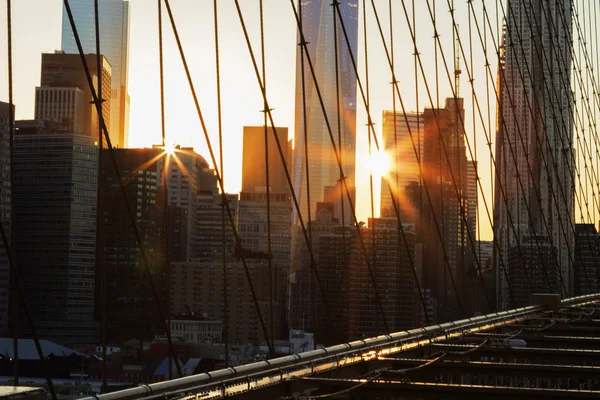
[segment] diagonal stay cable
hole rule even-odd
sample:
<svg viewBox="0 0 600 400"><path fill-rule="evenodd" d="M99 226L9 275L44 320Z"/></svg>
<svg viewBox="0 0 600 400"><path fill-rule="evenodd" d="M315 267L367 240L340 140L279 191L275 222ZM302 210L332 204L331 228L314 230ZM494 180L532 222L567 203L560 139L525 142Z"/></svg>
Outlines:
<svg viewBox="0 0 600 400"><path fill-rule="evenodd" d="M185 55L178 32L170 5L169 0L165 0L165 4L183 65L197 112L199 118L215 172L222 193L225 192L223 180L219 170L217 161L208 133L202 112L199 103L194 84L193 83ZM254 304L264 336L271 354L274 354L273 342L269 339L269 335L260 307L249 269L243 251L240 256L244 270L249 286ZM225 207L228 219L232 229L236 244L240 248L242 248L242 243L236 228L235 222L231 208L228 202L225 202Z"/></svg>
<svg viewBox="0 0 600 400"><path fill-rule="evenodd" d="M163 327L166 333L168 342L169 350L174 359L177 359L170 332L170 330L164 317L165 316L158 291L151 272L147 256L135 218L132 208L127 196L124 183L122 177L113 149L107 127L102 118L100 122L109 151L112 163L116 173L120 189L123 195L127 211L142 258L143 266L149 280L152 292L155 299ZM94 86L91 75L72 13L69 0L63 0L64 5L66 10L82 63L90 90L93 98L93 102L100 117L102 117L100 110L102 105L99 99ZM176 363L178 375L182 377L180 363Z"/></svg>
<svg viewBox="0 0 600 400"><path fill-rule="evenodd" d="M12 50L12 0L7 0L7 41L8 97L9 150L10 168L9 166L11 192L10 197L10 217L9 221L10 231L10 249L7 250L12 253L13 261L16 260L15 236L15 208L16 204L15 200L14 157L14 129L13 88L13 73ZM11 293L12 330L13 340L13 355L14 353L13 368L14 382L15 386L19 386L19 363L18 340L18 328L19 322L17 297L16 292L16 283L11 275L10 279Z"/></svg>

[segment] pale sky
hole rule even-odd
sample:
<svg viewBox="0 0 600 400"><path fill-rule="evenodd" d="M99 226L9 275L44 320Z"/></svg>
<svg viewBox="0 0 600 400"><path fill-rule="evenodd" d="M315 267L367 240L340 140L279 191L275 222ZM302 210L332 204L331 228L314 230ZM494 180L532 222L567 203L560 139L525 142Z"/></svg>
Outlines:
<svg viewBox="0 0 600 400"><path fill-rule="evenodd" d="M241 181L241 142L243 125L262 125L262 100L233 0L219 0L223 114L225 145L225 173L226 189L231 192L239 192ZM157 2L153 0L130 0L131 10L129 72L129 93L131 97L130 132L130 147L146 147L160 141L157 23ZM39 85L41 53L59 49L62 12L62 0L15 0L13 4L14 94L17 119L33 118L34 86ZM286 0L264 0L265 15L268 97L276 125L289 127L289 136L293 139L296 41L296 27L290 3ZM213 144L217 147L216 97L212 0L170 0ZM186 146L191 145L210 162L208 152L168 20L164 12L167 140ZM392 108L391 89L391 75L369 0L367 4L368 43L372 118L377 123L376 130L380 133L381 110ZM394 0L396 71L407 110L416 110L413 48L400 0ZM472 145L477 142L476 151L488 205L492 205L489 154L479 116L473 129L470 83L464 65L460 92L465 98L467 133ZM357 197L359 218L366 221L370 212L369 198L366 111L358 94L357 131ZM436 95L435 67L433 45L433 29L425 0L416 0L417 41L432 94ZM487 120L486 80L490 84L491 126L495 127L495 99L491 82L486 75L483 51L473 24L475 88ZM438 28L449 67L453 69L452 25L446 0L434 0L437 7ZM6 11L3 5L0 10L0 100L7 101L6 36ZM257 57L259 55L258 0L240 0ZM466 1L456 1L457 15L466 55L469 59L468 18ZM441 58L439 64L439 99L442 106L444 98L453 96ZM362 32L362 1L359 16L359 73L364 76L364 36ZM388 0L375 0L387 40L388 30ZM481 239L491 240L491 232L480 194ZM431 106L419 71L419 110ZM489 54L493 76L496 70L495 51L488 31ZM475 1L476 14L481 28L483 23L480 1ZM488 12L496 35L496 18L493 9ZM411 1L406 0L409 14ZM376 200L380 190L376 184Z"/></svg>

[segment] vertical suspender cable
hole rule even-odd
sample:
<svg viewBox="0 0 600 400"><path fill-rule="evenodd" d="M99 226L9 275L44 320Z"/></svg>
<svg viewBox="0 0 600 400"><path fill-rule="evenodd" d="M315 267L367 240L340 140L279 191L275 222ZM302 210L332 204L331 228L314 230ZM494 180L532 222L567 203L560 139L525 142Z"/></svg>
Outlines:
<svg viewBox="0 0 600 400"><path fill-rule="evenodd" d="M96 273L100 275L100 313L102 352L102 392L106 392L107 386L107 315L106 311L107 291L107 275L106 266L103 259L103 241L102 236L103 232L102 227L102 191L101 189L103 177L102 168L102 151L103 147L102 132L103 117L98 118L98 161L97 184L96 221L96 268L101 270ZM96 44L96 65L98 77L98 89L100 106L98 111L102 114L102 103L105 101L102 96L102 66L100 46L99 7L98 0L94 0L95 46Z"/></svg>
<svg viewBox="0 0 600 400"><path fill-rule="evenodd" d="M308 248L312 253L312 217L311 208L310 185L308 147L307 106L306 101L305 63L304 56L304 52L302 49L304 42L297 44L300 46L301 68L302 100L302 112L303 124L304 152L305 170L306 184L307 206L308 220L307 225L308 229L307 244ZM310 292L312 310L311 315L313 322L313 330L317 323L317 317L316 306L317 296L315 295L314 278L311 278ZM302 7L302 0L299 0L300 26L300 30L302 30L302 20L303 16ZM316 350L317 341L315 337L314 344L314 349ZM297 227L293 225L292 229L297 229ZM298 146L296 142L294 146ZM315 264L312 268L316 268Z"/></svg>
<svg viewBox="0 0 600 400"><path fill-rule="evenodd" d="M333 19L334 43L334 53L335 63L334 63L336 87L336 102L337 128L338 144L340 161L343 166L343 149L344 143L342 137L342 126L340 96L339 61L339 52L338 29L336 18L335 0L331 5L333 7L333 11L332 15ZM341 223L342 241L341 245L342 249L342 264L345 269L349 270L350 266L346 265L347 261L346 238L346 229L344 197L343 184L342 180L345 179L344 175L340 172L339 178L340 188L340 206L341 214L340 219Z"/></svg>
<svg viewBox="0 0 600 400"><path fill-rule="evenodd" d="M29 326L46 380L47 384L53 400L58 400L51 377L46 358L45 357L31 316L31 312L23 290L23 285L16 266L11 245L4 229L4 223L0 219L0 234L8 261L12 280L17 292ZM12 109L13 103L12 59L12 23L11 0L7 0L7 22L8 44L9 107L9 127L10 131L9 140L11 168L11 185L14 181L14 113ZM14 186L11 186L11 205L14 205ZM18 349L18 339L14 337L14 347ZM13 220L14 211L11 207L11 220ZM16 335L16 327L13 327L13 335ZM14 233L14 224L11 228ZM16 351L15 356L19 355Z"/></svg>
<svg viewBox="0 0 600 400"><path fill-rule="evenodd" d="M224 303L223 312L223 339L225 350L225 367L229 367L228 328L228 291L227 260L226 227L225 204L228 200L225 191L221 189L221 212L222 246L223 276L223 299ZM219 48L218 11L217 0L214 0L213 4L215 49L216 84L217 98L217 114L218 124L219 146L219 162L221 173L221 178L224 182L224 167L223 146L222 123L221 94L220 61Z"/></svg>
<svg viewBox="0 0 600 400"><path fill-rule="evenodd" d="M269 160L268 132L267 109L267 105L263 98L263 114L265 154L265 168L266 188L267 240L268 268L269 282L268 286L269 296L269 306L270 332L271 338L275 338L274 325L274 315L273 311L274 303L274 282L272 246L271 227L270 183ZM263 12L263 0L259 0L260 27L261 45L261 58L263 86L266 93L266 74L265 51L264 19ZM272 352L269 357L275 357Z"/></svg>
<svg viewBox="0 0 600 400"><path fill-rule="evenodd" d="M168 184L168 177L170 156L163 157L163 167L161 179L163 211L163 229L164 263L167 281L165 290L166 296L167 329L171 330L170 298L171 273L168 234L169 229L169 207ZM162 17L162 0L158 0L158 33L159 55L159 71L161 126L161 141L163 149L167 148L165 119L165 106L164 83L163 40ZM168 371L169 379L173 379L173 357L169 352L168 359ZM174 361L178 364L178 359Z"/></svg>
<svg viewBox="0 0 600 400"><path fill-rule="evenodd" d="M9 219L10 233L10 247L4 250L12 253L13 261L16 259L15 223L15 190L14 167L14 125L13 84L12 57L12 9L11 11L12 0L7 0L7 27L8 69L9 119L9 139L10 181L11 194L10 195L10 215ZM14 382L15 386L19 386L19 363L18 340L18 323L19 325L18 310L19 306L15 279L12 272L10 277L11 285L11 299L12 321L13 348L14 358L13 362ZM17 268L15 263L15 269Z"/></svg>

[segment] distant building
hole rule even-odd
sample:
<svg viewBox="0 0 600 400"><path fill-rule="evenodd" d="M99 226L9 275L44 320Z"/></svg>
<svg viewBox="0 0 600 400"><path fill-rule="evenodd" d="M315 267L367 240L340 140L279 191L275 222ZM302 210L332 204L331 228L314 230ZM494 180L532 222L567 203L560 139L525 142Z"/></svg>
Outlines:
<svg viewBox="0 0 600 400"><path fill-rule="evenodd" d="M361 230L362 236L366 249L366 255L369 259L376 282L380 300L384 310L389 329L393 332L410 329L415 326L415 309L416 305L414 277L410 260L415 258L415 235L408 225L404 227L404 233L407 245L398 243L399 230L396 218L377 218L369 220L369 226ZM349 275L348 308L349 321L348 326L349 339L355 339L375 336L386 333L381 314L376 298L375 291L358 233L354 231ZM373 229L375 237L373 246Z"/></svg>
<svg viewBox="0 0 600 400"><path fill-rule="evenodd" d="M411 182L419 183L420 176L419 167L419 162L414 150L416 146L419 157L422 157L423 140L422 136L424 124L422 112L407 112L406 115L400 111L395 112L384 109L382 117L382 146L389 157L391 167L389 173L381 179L380 212L382 216L395 216L395 211L390 192L390 186L402 217L411 215L412 206L406 197L405 190ZM402 218L403 223L415 222Z"/></svg>
<svg viewBox="0 0 600 400"><path fill-rule="evenodd" d="M206 314L218 320L224 320L224 308L225 300L223 282L224 273L222 260L216 259L211 262L200 262L196 261L177 263L171 263L171 311L173 315L193 313L199 315ZM226 268L228 287L227 295L228 313L228 344L244 344L249 343L260 344L264 339L262 329L259 323L250 288L242 263L238 261L228 262ZM248 259L247 263L249 271L267 329L270 327L269 306L269 272L266 260L254 259ZM287 299L281 289L287 278L282 269L275 269L276 290L274 300L274 310L284 309L287 304ZM281 322L276 313L274 323L276 332L281 332Z"/></svg>
<svg viewBox="0 0 600 400"><path fill-rule="evenodd" d="M101 0L99 3L100 53L104 55L112 67L112 78L109 86L110 90L106 98L103 93L103 99L110 100L110 124L106 121L113 146L121 148L128 147L129 111L130 100L128 92L129 23L130 15L129 1L118 0ZM94 17L94 0L79 0L71 3L71 8L83 49L85 53L96 53L96 41ZM66 11L63 7L62 33L61 48L65 53L79 54Z"/></svg>
<svg viewBox="0 0 600 400"><path fill-rule="evenodd" d="M574 278L574 288L576 296L588 294L598 293L600 289L600 269L598 266L600 262L600 235L593 224L575 224L576 233L575 238L574 267L573 266Z"/></svg>
<svg viewBox="0 0 600 400"><path fill-rule="evenodd" d="M14 146L15 198L16 259L24 282L24 289L39 337L61 343L96 343L99 337L98 326L94 319L96 212L98 149L93 137L60 131L53 124L42 121L17 121ZM21 318L24 333L29 331L25 318Z"/></svg>
<svg viewBox="0 0 600 400"><path fill-rule="evenodd" d="M558 293L559 285L558 267L556 264L556 248L549 243L546 237L525 236L523 241L517 246L511 247L508 259L508 282L515 303L514 307L520 307L529 305L529 295L536 293Z"/></svg>
<svg viewBox="0 0 600 400"><path fill-rule="evenodd" d="M298 329L315 332L318 328L317 313L318 307L317 303L321 297L316 284L315 274L310 265L310 255L308 246L301 233L299 233L302 242L297 257L298 261L295 265L300 266L298 269L292 269L290 276L290 325L292 329ZM317 203L316 217L311 223L312 246L315 262L319 265L319 243L321 235L332 234L340 225L339 220L333 217L334 211L334 207L332 203Z"/></svg>
<svg viewBox="0 0 600 400"><path fill-rule="evenodd" d="M200 191L196 197L197 205L197 216L196 220L198 236L197 244L192 250L192 259L203 261L210 261L216 258L222 259L223 253L223 244L222 199L222 195L211 191ZM235 240L229 219L225 209L225 255L227 259L231 259L235 246ZM239 194L226 194L226 198L229 204L235 223L237 227L237 211L239 207Z"/></svg>
<svg viewBox="0 0 600 400"><path fill-rule="evenodd" d="M65 125L65 121L69 132L87 136L98 137L99 121L95 106L91 103L93 99L92 93L79 54L67 54L60 52L42 54L42 58L40 88L36 92L36 116ZM102 98L107 100L102 104L102 112L105 123L109 126L111 119L111 88L112 68L107 59L101 56L102 76ZM98 83L97 58L95 54L86 54L85 58L94 84L94 89L99 97ZM79 92L64 90L67 88L79 88L83 93L83 108L77 104ZM81 117L75 118L74 113L83 109L83 126L79 121ZM84 127L82 131L76 131L80 125Z"/></svg>
<svg viewBox="0 0 600 400"><path fill-rule="evenodd" d="M0 101L0 220L7 235L10 239L11 229L10 219L11 213L11 191L10 168L10 150L9 146L10 126L9 124L10 118L14 118L14 106ZM8 336L9 332L8 328L9 324L10 272L10 267L3 244L0 248L0 336Z"/></svg>
<svg viewBox="0 0 600 400"><path fill-rule="evenodd" d="M179 315L181 316L176 316L171 319L171 332L172 338L195 344L202 343L220 343L222 340L223 326L222 321L212 320L190 316L191 315Z"/></svg>
<svg viewBox="0 0 600 400"><path fill-rule="evenodd" d="M89 126L86 125L86 110L89 110L89 105L84 96L84 91L76 87L52 87L45 86L41 87L36 87L35 102L35 118L53 121L64 124L70 132L82 134L89 130Z"/></svg>
<svg viewBox="0 0 600 400"><path fill-rule="evenodd" d="M266 191L265 139L265 126L244 126L243 131L242 179L242 192L249 192ZM269 127L267 129L269 180L270 191L274 193L289 193L289 186L286 177L284 167L291 156L288 152L288 128L282 127L276 127L277 136L279 140L284 158L284 164L282 162L274 135L273 128Z"/></svg>
<svg viewBox="0 0 600 400"><path fill-rule="evenodd" d="M324 189L324 195L323 202L333 204L334 216L343 226L353 226L355 223L354 216L352 212L352 206L356 212L356 187L348 187L348 189L352 203L349 202L347 193L344 186L341 182L337 182L334 186L326 186Z"/></svg>
<svg viewBox="0 0 600 400"><path fill-rule="evenodd" d="M239 257L243 254L246 259L263 259L268 266L270 257L274 272L273 279L282 276L283 281L273 281L273 292L282 297L279 303L280 307L275 314L279 316L280 322L278 331L274 332L277 338L285 337L288 330L288 307L287 300L289 295L290 255L290 241L291 199L287 191L282 193L270 193L270 221L271 253L269 253L268 243L267 196L265 192L240 192L238 215L238 231L243 249L236 249L235 255Z"/></svg>

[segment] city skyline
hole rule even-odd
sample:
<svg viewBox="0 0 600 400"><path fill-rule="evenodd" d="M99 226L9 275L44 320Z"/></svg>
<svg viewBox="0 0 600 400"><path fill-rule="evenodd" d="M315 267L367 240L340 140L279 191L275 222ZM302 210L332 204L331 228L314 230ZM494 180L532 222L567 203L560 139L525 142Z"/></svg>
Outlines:
<svg viewBox="0 0 600 400"><path fill-rule="evenodd" d="M219 4L220 31L226 25L229 35L220 34L223 102L223 111L238 114L236 121L224 120L223 130L228 143L225 158L225 183L227 192L238 192L241 186L241 141L243 125L262 125L262 101L256 80L251 71L250 58L246 49L239 49L243 36L233 1ZM130 147L148 147L160 142L158 85L148 85L147 80L158 81L158 51L154 40L146 40L157 36L156 5L146 6L142 0L131 0L129 92L131 96ZM16 119L31 118L33 113L32 101L39 71L37 61L40 52L52 52L61 47L62 1L51 0L35 8L36 0L26 0L13 5L13 36L15 61L26 66L14 71ZM265 0L267 80L267 92L276 125L289 127L289 140L294 134L295 47L297 30L290 3ZM200 63L197 52L201 51L211 60L214 56L212 4L184 1L172 2L172 7L195 82L213 146L218 143L215 100L214 63ZM208 154L166 15L163 11L165 46L167 140L171 142L194 147L200 155ZM382 60L369 63L372 118L379 136L381 131L381 110L392 110L390 73L372 11L367 5L369 53L371 59ZM360 220L366 221L370 213L368 182L368 165L366 113L359 93L357 99L357 148L356 161L357 211ZM416 99L414 95L414 68L411 63L397 63L396 70L407 111L416 110ZM394 6L396 53L408 51L412 46L402 7ZM432 54L431 25L426 7L417 7L417 17L424 21L417 29L417 40L423 54ZM259 56L258 4L241 2L242 11L246 19L255 54ZM440 7L439 29L447 58L452 48L451 21L446 10ZM43 20L48 33L42 37L29 37L18 22L26 16L28 20ZM480 68L474 73L476 91L485 98L485 71ZM419 71L419 111L431 106ZM466 5L457 4L457 20L461 25L461 33L466 34ZM480 173L484 188L491 188L489 164L483 162ZM382 24L387 25L387 1L376 0ZM440 78L439 102L451 95L450 85ZM489 154L478 122L478 154ZM432 62L424 65L428 81L433 83L436 72ZM5 50L5 21L0 18L0 51ZM482 219L481 239L491 238L491 230L486 220ZM475 49L475 65L484 64L483 51ZM375 208L379 208L379 179L375 176ZM0 99L7 100L6 81L0 83ZM363 31L359 28L358 41L359 54L363 51ZM364 66L358 54L359 77L364 78ZM495 56L490 48L490 67L495 71ZM471 96L465 96L465 109L471 110ZM472 116L469 111L465 116L465 125L471 126ZM191 37L205 37L207 41L193 42ZM197 19L188 17L197 14L203 23L196 25ZM0 65L0 73L6 74L6 65ZM467 129L467 134L473 143L472 129ZM359 18L362 22L362 8L359 2ZM489 10L491 20L496 19L493 10ZM493 113L494 100L492 92L490 98ZM466 76L462 87L469 87ZM440 61L439 69L441 74L444 68ZM281 57L270 57L271 52ZM27 48L17 45L27 43Z"/></svg>

